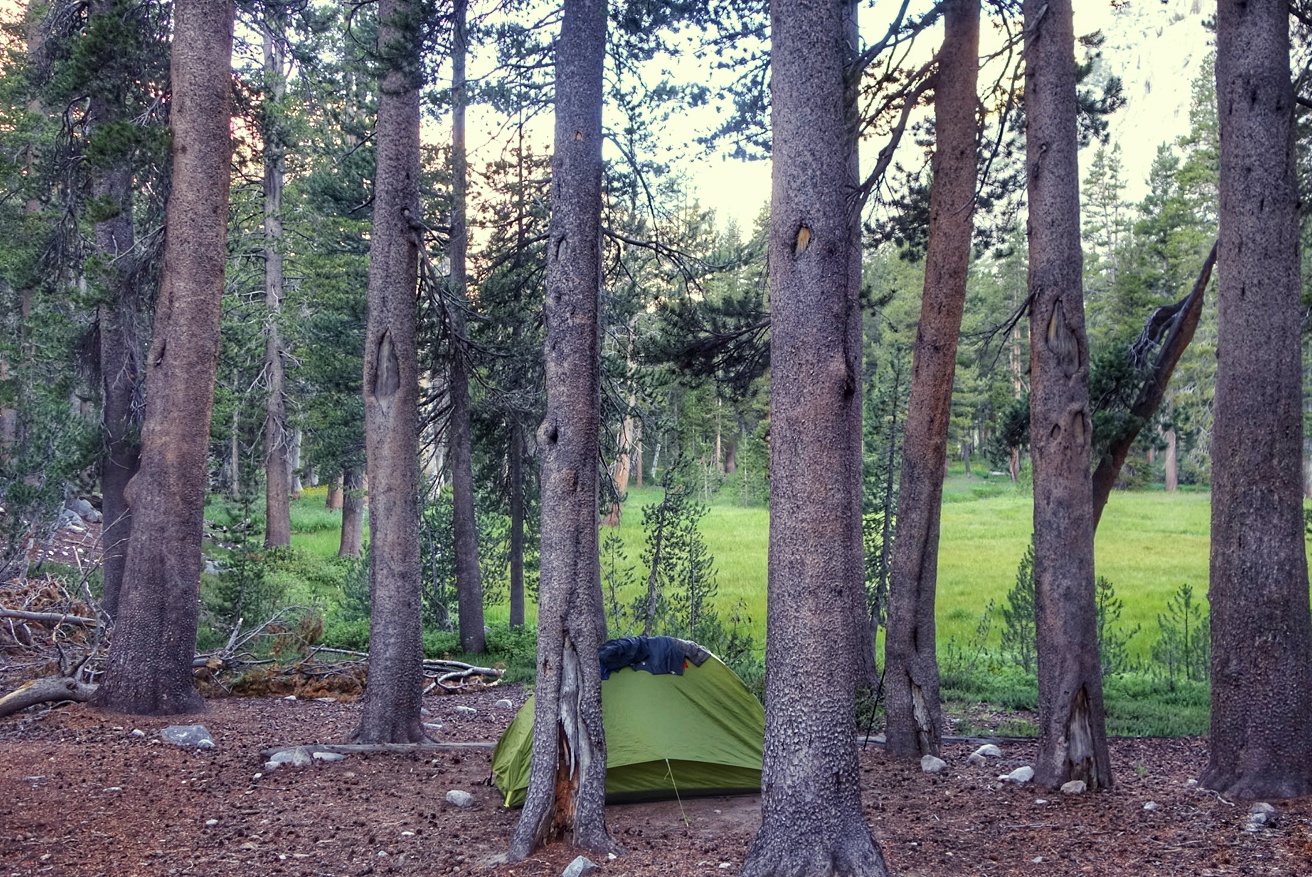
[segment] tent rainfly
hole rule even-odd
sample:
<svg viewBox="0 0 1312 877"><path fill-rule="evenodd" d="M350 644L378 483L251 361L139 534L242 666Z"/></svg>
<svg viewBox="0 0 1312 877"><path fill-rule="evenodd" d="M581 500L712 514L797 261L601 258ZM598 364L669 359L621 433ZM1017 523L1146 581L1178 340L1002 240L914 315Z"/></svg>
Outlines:
<svg viewBox="0 0 1312 877"><path fill-rule="evenodd" d="M760 702L725 663L697 644L668 637L631 637L607 642L598 650L602 665L602 708L607 747L606 797L609 803L700 795L738 794L759 792L765 716ZM531 758L534 699L529 698L499 741L492 757L493 779L508 806L522 806L527 788Z"/></svg>

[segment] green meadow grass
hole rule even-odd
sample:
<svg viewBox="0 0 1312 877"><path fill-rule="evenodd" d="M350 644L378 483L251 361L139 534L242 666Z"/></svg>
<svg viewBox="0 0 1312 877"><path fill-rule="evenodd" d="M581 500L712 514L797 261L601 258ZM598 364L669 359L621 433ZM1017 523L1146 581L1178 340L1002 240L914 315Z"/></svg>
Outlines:
<svg viewBox="0 0 1312 877"><path fill-rule="evenodd" d="M1004 729L1010 734L1025 730L1024 712L1036 702L1033 680L996 658L1002 624L998 611L1015 581L1017 566L1031 538L1033 506L1030 492L1003 479L968 477L956 471L944 486L937 597L938 640L941 660L945 649L956 648L958 655L981 651L976 632L991 602L995 608L988 640L981 645L995 657L971 667L944 667L944 698L953 714L969 715L977 704L1023 712ZM1122 635L1139 626L1128 645L1130 656L1146 665L1159 633L1157 619L1181 584L1189 583L1200 600L1206 597L1209 545L1209 495L1205 493L1116 492L1104 513L1096 541L1096 573L1111 580L1124 606L1119 624ZM758 648L764 648L769 510L713 498L699 528L715 561L718 589L717 605L726 619L741 603ZM1208 698L1205 684L1183 684L1173 690L1148 673L1108 678L1106 685L1109 732L1130 735L1206 734ZM340 512L325 509L322 490L309 492L293 505L293 546L308 555L331 558L338 548ZM631 489L617 533L639 581L624 598L635 598L645 589L643 508L661 501L659 488ZM485 617L491 631L512 637L513 647L506 650L527 662L531 649L507 630L508 605L487 606ZM338 596L292 588L290 595L333 611ZM529 632L536 620L536 606L527 606ZM324 576L304 587L324 591Z"/></svg>
<svg viewBox="0 0 1312 877"><path fill-rule="evenodd" d="M1096 571L1110 580L1124 605L1120 625L1126 631L1141 627L1128 644L1133 657L1146 660L1157 635L1157 617L1180 586L1188 582L1200 598L1206 594L1209 544L1209 495L1204 493L1116 492L1110 500L1096 538ZM947 481L942 516L937 599L938 642L973 643L979 622L990 602L1003 605L1032 532L1032 497L1004 480L969 477L956 473ZM715 560L719 606L725 614L742 602L751 621L750 631L759 643L764 643L769 510L713 500L701 522L701 532ZM293 546L313 556L334 557L339 544L340 512L325 508L323 488L309 490L293 504ZM631 489L617 533L623 541L628 560L642 574L640 557L645 547L643 508L661 501L659 488ZM487 618L491 625L508 621L507 605L488 606ZM1000 622L996 617L987 646L997 645ZM536 607L529 606L530 622Z"/></svg>
<svg viewBox="0 0 1312 877"><path fill-rule="evenodd" d="M1190 583L1199 598L1206 595L1209 543L1209 494L1200 493L1116 492L1104 513L1096 539L1096 572L1110 580L1124 605L1120 625L1127 632L1138 625L1142 628L1128 643L1132 656L1146 660L1157 635L1157 617L1181 584ZM1033 527L1033 497L1010 484L955 475L946 486L942 517L937 594L938 640L942 644L954 638L963 644L971 641L990 601L1000 607L1015 582L1016 570L1030 540ZM725 611L742 599L752 620L752 632L759 642L764 641L768 534L768 509L713 501L700 529L715 560L720 606ZM659 489L631 490L619 530L631 563L637 565L643 546L642 507L660 501ZM997 645L1001 620L996 618L987 646Z"/></svg>

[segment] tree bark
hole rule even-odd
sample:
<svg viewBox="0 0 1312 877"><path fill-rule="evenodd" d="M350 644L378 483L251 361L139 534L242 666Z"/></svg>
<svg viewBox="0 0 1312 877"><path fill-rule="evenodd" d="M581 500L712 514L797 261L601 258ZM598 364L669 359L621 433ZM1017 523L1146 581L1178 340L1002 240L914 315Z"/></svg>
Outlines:
<svg viewBox="0 0 1312 877"><path fill-rule="evenodd" d="M598 851L615 849L604 820L606 751L596 650L605 637L597 535L597 482L600 418L600 359L602 79L607 27L607 0L564 0L562 29L556 45L556 119L552 179L552 210L548 233L545 354L547 413L539 431L543 509L535 723L527 798L511 843L510 858L522 861L550 836L570 831L575 846Z"/></svg>
<svg viewBox="0 0 1312 877"><path fill-rule="evenodd" d="M1176 431L1172 429L1167 429L1164 436L1166 444L1164 459L1164 491L1173 492L1177 491L1179 486L1178 465L1178 443Z"/></svg>
<svg viewBox="0 0 1312 877"><path fill-rule="evenodd" d="M261 127L264 143L263 167L265 294L266 313L264 373L267 391L264 430L266 493L266 527L264 543L266 548L290 546L291 542L290 510L292 437L287 424L285 377L282 340L279 327L284 289L283 226L282 211L284 168L283 100L286 90L283 47L267 24L263 33L265 74L267 87ZM275 5L265 8L265 16L282 16Z"/></svg>
<svg viewBox="0 0 1312 877"><path fill-rule="evenodd" d="M1030 258L1031 448L1034 476L1035 599L1039 698L1039 750L1035 766L1036 782L1054 788L1074 779L1085 781L1090 790L1108 788L1113 784L1106 739L1094 592L1093 509L1090 467L1092 428L1088 387L1088 352L1083 313L1076 123L1076 74L1071 0L1025 0L1025 92Z"/></svg>
<svg viewBox="0 0 1312 877"><path fill-rule="evenodd" d="M1287 3L1221 1L1218 6L1216 75L1220 130L1219 338L1212 457L1213 462L1210 581L1212 655L1211 748L1202 784L1233 798L1285 798L1312 795L1312 633L1299 465L1302 439L1299 199L1296 182Z"/></svg>
<svg viewBox="0 0 1312 877"><path fill-rule="evenodd" d="M93 176L92 196L104 205L112 205L111 216L95 224L95 252L99 265L104 304L98 306L99 366L102 391L102 450L101 455L103 608L111 618L116 617L131 533L132 513L124 492L139 466L140 448L137 436L141 419L136 403L142 388L144 344L147 335L138 286L139 266L133 226L132 169L126 154ZM128 115L121 88L94 89L87 110L89 135L93 140L100 129L125 122ZM121 15L117 0L96 0L91 10L92 21Z"/></svg>
<svg viewBox="0 0 1312 877"><path fill-rule="evenodd" d="M360 557L363 546L364 513L365 505L365 483L363 470L358 466L351 466L344 470L341 511L342 517L338 556Z"/></svg>
<svg viewBox="0 0 1312 877"><path fill-rule="evenodd" d="M371 649L363 712L357 735L358 743L412 743L424 739L420 716L423 680L418 531L418 364L416 344L420 152L421 14L413 0L380 0L378 42L382 65L376 132L377 152L368 290L368 314L363 381L366 428L367 479L371 493L370 617Z"/></svg>
<svg viewBox="0 0 1312 877"><path fill-rule="evenodd" d="M978 131L977 88L980 0L951 0L945 11L945 37L939 57L935 91L935 149L924 287L903 445L903 459L891 572L884 680L887 700L887 751L900 757L938 755L942 722L936 649L935 606L940 516L957 346L963 312L972 241Z"/></svg>
<svg viewBox="0 0 1312 877"><path fill-rule="evenodd" d="M325 505L327 509L334 510L342 510L344 501L344 474L336 476L328 487L326 494Z"/></svg>
<svg viewBox="0 0 1312 877"><path fill-rule="evenodd" d="M107 710L138 714L170 714L197 710L203 705L191 682L195 646L206 472L225 267L230 151L231 56L234 8L228 0L178 0L175 6L172 58L172 188L168 205L164 267L147 370L149 392L141 441L141 467L126 490L134 521L115 630L104 678L93 702Z"/></svg>
<svg viewBox="0 0 1312 877"><path fill-rule="evenodd" d="M863 581L860 478L862 451L859 203L855 106L856 5L842 0L803 4L778 0L771 5L773 173L769 255L772 314L771 485L767 635L766 724L762 781L762 823L741 870L744 877L888 874L862 810L856 743L855 700L860 652L870 653ZM816 688L795 683L814 666L826 666L826 685Z"/></svg>
<svg viewBox="0 0 1312 877"><path fill-rule="evenodd" d="M449 246L452 328L454 335L449 375L450 409L450 453L453 488L453 519L459 635L462 648L467 653L480 654L486 651L483 606L483 595L474 497L468 351L464 348L467 274L466 259L468 244L466 209L468 178L465 138L467 32L466 27L467 0L455 0L453 5L452 84L452 190L453 206Z"/></svg>
<svg viewBox="0 0 1312 877"><path fill-rule="evenodd" d="M525 519L526 515L524 459L524 429L517 417L511 421L508 464L508 480L510 521L509 582L509 626L522 627L525 621L524 555L525 551Z"/></svg>

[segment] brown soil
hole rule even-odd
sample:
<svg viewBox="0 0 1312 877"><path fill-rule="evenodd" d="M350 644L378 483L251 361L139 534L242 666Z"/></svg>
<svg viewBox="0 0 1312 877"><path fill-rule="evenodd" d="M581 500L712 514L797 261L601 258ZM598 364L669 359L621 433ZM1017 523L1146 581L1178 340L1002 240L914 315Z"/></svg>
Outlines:
<svg viewBox="0 0 1312 877"><path fill-rule="evenodd" d="M201 715L163 719L104 714L79 704L0 719L0 877L36 875L202 875L208 877L483 874L528 877L558 875L578 851L558 843L523 864L488 864L507 847L518 813L502 807L496 790L488 785L490 750L349 755L341 762L265 770L261 750L277 744L344 742L358 721L359 705L310 699L226 698L211 700ZM893 869L900 875L1312 875L1312 799L1279 803L1276 827L1246 831L1248 807L1187 785L1205 763L1206 743L1195 739L1116 741L1112 746L1117 785L1112 792L1075 796L998 782L998 775L1026 762L1033 752L1029 744L1005 744L1003 758L977 768L966 763L971 744L947 746L948 773L932 777L873 748L861 752L866 813ZM608 827L627 852L592 873L652 877L737 873L759 820L759 798L748 796L608 807ZM427 699L428 722L440 723L443 741L492 742L514 714L493 704L502 696L521 704L524 691L513 687ZM162 727L203 722L218 744L210 751L183 750L159 739ZM449 789L469 790L476 802L465 811L445 803Z"/></svg>

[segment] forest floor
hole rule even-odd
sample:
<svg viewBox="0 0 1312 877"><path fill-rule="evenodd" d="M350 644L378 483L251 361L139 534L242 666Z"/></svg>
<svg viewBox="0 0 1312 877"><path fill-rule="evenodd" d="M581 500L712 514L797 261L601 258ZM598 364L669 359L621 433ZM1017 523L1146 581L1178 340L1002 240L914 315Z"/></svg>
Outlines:
<svg viewBox="0 0 1312 877"><path fill-rule="evenodd" d="M491 864L507 848L519 811L505 809L489 780L491 750L475 749L348 755L340 762L266 770L262 750L282 744L345 743L359 720L360 704L332 699L210 698L203 713L187 717L147 718L101 713L84 704L30 709L0 721L0 877L49 874L57 877L199 875L206 877L487 874L497 877L556 877L580 851L558 842L522 864ZM1114 740L1115 790L1077 796L998 781L998 776L1032 759L1033 744L1005 743L1002 757L979 767L966 763L973 744L947 745L948 771L932 776L871 746L860 753L866 815L894 873L902 875L1134 875L1312 875L1312 799L1277 803L1275 826L1248 831L1248 807L1188 784L1206 763L1206 741L1198 739ZM626 853L611 860L596 855L599 876L664 877L737 873L760 820L759 796L739 796L612 806L606 810L609 828ZM493 743L514 714L494 703L504 697L519 705L527 694L516 685L426 698L427 722L441 724L440 741ZM218 744L211 750L182 749L160 739L164 726L203 723ZM453 788L472 793L474 804L462 810L444 800Z"/></svg>

